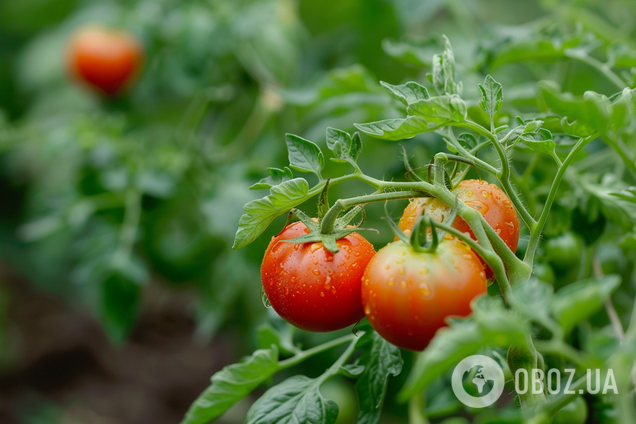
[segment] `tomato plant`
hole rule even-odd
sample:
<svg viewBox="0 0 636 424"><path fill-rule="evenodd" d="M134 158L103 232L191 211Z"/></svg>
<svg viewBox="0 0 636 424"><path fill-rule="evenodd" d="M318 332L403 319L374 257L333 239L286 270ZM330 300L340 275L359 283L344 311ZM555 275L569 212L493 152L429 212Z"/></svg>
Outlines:
<svg viewBox="0 0 636 424"><path fill-rule="evenodd" d="M624 0L459 1L349 0L328 3L305 0L133 0L129 1L5 0L0 6L0 378L5 395L0 404L0 422L28 424L95 421L202 424L212 421L330 423L413 423L545 424L560 422L636 423L634 391L636 236L636 5ZM501 366L505 380L501 398L487 409L464 405L454 393L453 368L472 354L488 356ZM561 372L561 388L523 393L523 373ZM478 369L470 369L462 383L472 397L493 386ZM589 368L615 384L617 392L595 392L596 378Z"/></svg>

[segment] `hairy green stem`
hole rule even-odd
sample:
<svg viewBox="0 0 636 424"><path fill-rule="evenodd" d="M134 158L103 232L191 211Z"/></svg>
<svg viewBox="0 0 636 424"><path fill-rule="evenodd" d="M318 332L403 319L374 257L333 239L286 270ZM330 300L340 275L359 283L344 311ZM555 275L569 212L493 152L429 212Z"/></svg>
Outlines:
<svg viewBox="0 0 636 424"><path fill-rule="evenodd" d="M115 267L124 266L129 259L132 251L141 214L141 193L136 189L129 189L126 194L125 209L124 220L120 229L119 236L118 245L113 257L113 263Z"/></svg>
<svg viewBox="0 0 636 424"><path fill-rule="evenodd" d="M291 367L298 364L311 357L345 343L356 341L365 333L363 332L359 332L356 334L350 334L330 341L306 350L298 352L298 353L290 358L278 362L278 364L281 369Z"/></svg>
<svg viewBox="0 0 636 424"><path fill-rule="evenodd" d="M597 136L593 135L588 137L579 139L564 161L562 166L559 168L551 186L545 203L538 221L530 228L531 232L530 240L525 254L524 261L528 266L532 267L535 253L541 234L546 223L560 183L564 176L566 171L576 155L583 148Z"/></svg>
<svg viewBox="0 0 636 424"><path fill-rule="evenodd" d="M519 198L510 181L510 165L506 153L496 135L493 134L485 128L478 124L470 121L467 121L456 125L467 128L487 137L495 148L499 157L501 164L501 170L496 174L504 190L510 199L521 218L528 227L531 229L535 222L533 218L526 209Z"/></svg>

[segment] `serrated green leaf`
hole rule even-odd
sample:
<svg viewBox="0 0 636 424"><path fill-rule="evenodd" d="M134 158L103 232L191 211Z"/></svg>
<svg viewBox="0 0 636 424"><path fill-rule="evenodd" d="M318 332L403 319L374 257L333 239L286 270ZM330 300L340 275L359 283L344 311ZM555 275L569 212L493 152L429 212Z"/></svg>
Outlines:
<svg viewBox="0 0 636 424"><path fill-rule="evenodd" d="M513 289L515 308L528 318L541 321L549 317L549 303L554 290L551 285L543 282L535 278L531 278L519 284L515 285Z"/></svg>
<svg viewBox="0 0 636 424"><path fill-rule="evenodd" d="M255 402L248 412L245 423L252 424L333 424L337 418L339 410L336 403L323 397L319 392L320 380L300 375L296 375L267 390L264 395Z"/></svg>
<svg viewBox="0 0 636 424"><path fill-rule="evenodd" d="M540 120L531 120L533 121L525 122L524 124L523 133L533 133L537 132L542 128L544 121Z"/></svg>
<svg viewBox="0 0 636 424"><path fill-rule="evenodd" d="M427 89L421 85L415 82L410 82L400 85L393 85L381 81L380 84L387 89L392 96L393 97L401 102L406 106L416 102L430 98L430 96Z"/></svg>
<svg viewBox="0 0 636 424"><path fill-rule="evenodd" d="M227 409L247 395L279 370L278 359L278 350L274 347L267 349L256 350L252 355L246 358L241 362L227 366L212 376L211 384L193 403L180 424L205 424L221 416Z"/></svg>
<svg viewBox="0 0 636 424"><path fill-rule="evenodd" d="M433 56L432 68L432 74L430 79L439 94L448 94L452 95L461 93L461 84L455 83L455 65L454 54L449 39L444 35L444 53Z"/></svg>
<svg viewBox="0 0 636 424"><path fill-rule="evenodd" d="M636 203L636 187L630 187L625 189L620 192L611 193L609 194L617 197L621 199L632 203Z"/></svg>
<svg viewBox="0 0 636 424"><path fill-rule="evenodd" d="M296 178L280 184L271 188L270 194L264 198L251 201L244 206L246 213L241 216L238 228L233 245L233 249L239 249L251 243L264 231L274 218L288 211L308 199L308 182L302 178Z"/></svg>
<svg viewBox="0 0 636 424"><path fill-rule="evenodd" d="M409 115L423 118L428 123L428 127L432 129L454 122L461 122L465 121L467 114L467 108L465 102L457 95L447 95L449 94L418 101L408 106L407 110Z"/></svg>
<svg viewBox="0 0 636 424"><path fill-rule="evenodd" d="M469 151L476 147L478 143L477 139L476 138L473 134L467 133L462 133L464 134L460 134L457 138L458 142L467 150Z"/></svg>
<svg viewBox="0 0 636 424"><path fill-rule="evenodd" d="M362 366L363 370L357 378L356 385L360 408L358 419L358 424L376 424L379 420L388 381L389 375L398 376L402 369L402 361L399 348L390 344L370 328L357 344L356 348L362 349L363 353L355 362L354 366Z"/></svg>
<svg viewBox="0 0 636 424"><path fill-rule="evenodd" d="M472 301L473 318L477 325L485 346L490 346L507 347L512 344L523 342L529 329L524 319L516 313L505 306L502 297L486 296L482 296Z"/></svg>
<svg viewBox="0 0 636 424"><path fill-rule="evenodd" d="M581 125L591 128L596 132L607 133L612 111L611 101L607 97L591 92L586 92L583 98L577 98L568 93L560 93L560 90L553 83L543 82L539 82L539 91L541 98L550 109L560 115L568 118L568 122L576 122Z"/></svg>
<svg viewBox="0 0 636 424"><path fill-rule="evenodd" d="M617 275L608 275L601 278L592 278L580 281L569 285L557 291L554 295L550 304L550 309L553 315L563 328L566 333L577 324L596 312L602 307L605 300L620 284L621 278Z"/></svg>
<svg viewBox="0 0 636 424"><path fill-rule="evenodd" d="M502 85L496 81L489 75L485 79L483 84L479 84L479 88L482 94L482 99L479 103L482 109L490 118L492 122L495 114L501 109L503 102L503 92Z"/></svg>
<svg viewBox="0 0 636 424"><path fill-rule="evenodd" d="M291 168L301 172L313 172L321 179L321 172L324 166L324 156L320 149L315 143L292 134L286 134L285 138L288 150L288 156Z"/></svg>
<svg viewBox="0 0 636 424"><path fill-rule="evenodd" d="M329 148L333 153L335 157L331 160L338 162L348 162L355 166L357 160L362 149L362 142L359 134L357 132L352 136L346 132L330 127L327 130L327 144Z"/></svg>
<svg viewBox="0 0 636 424"><path fill-rule="evenodd" d="M519 138L525 145L536 151L552 155L555 150L555 143L553 139L552 135L549 130L544 129L540 129L537 133L525 133L520 135Z"/></svg>
<svg viewBox="0 0 636 424"><path fill-rule="evenodd" d="M421 133L432 131L428 126L427 122L422 117L410 116L406 118L387 119L386 120L363 124L353 124L362 132L378 138L394 141L411 138Z"/></svg>
<svg viewBox="0 0 636 424"><path fill-rule="evenodd" d="M281 169L275 168L266 168L271 175L262 179L257 183L248 188L252 190L264 189L268 189L274 186L293 179L293 174L291 170L287 167Z"/></svg>

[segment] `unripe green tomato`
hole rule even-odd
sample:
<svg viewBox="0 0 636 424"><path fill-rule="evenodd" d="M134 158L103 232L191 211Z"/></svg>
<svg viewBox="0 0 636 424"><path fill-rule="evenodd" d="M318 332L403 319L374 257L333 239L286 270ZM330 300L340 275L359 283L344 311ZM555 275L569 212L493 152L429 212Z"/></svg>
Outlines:
<svg viewBox="0 0 636 424"><path fill-rule="evenodd" d="M554 284L556 280L556 276L551 266L547 264L543 263L534 264L532 275L542 281L547 283Z"/></svg>
<svg viewBox="0 0 636 424"><path fill-rule="evenodd" d="M553 266L556 270L565 271L578 266L581 258L582 249L584 248L582 240L578 236L571 232L566 232L560 236L548 240L544 249L544 255L548 260L551 266Z"/></svg>
<svg viewBox="0 0 636 424"><path fill-rule="evenodd" d="M582 424L586 422L588 414L588 406L583 397L579 396L559 411L555 416L551 423L552 424Z"/></svg>

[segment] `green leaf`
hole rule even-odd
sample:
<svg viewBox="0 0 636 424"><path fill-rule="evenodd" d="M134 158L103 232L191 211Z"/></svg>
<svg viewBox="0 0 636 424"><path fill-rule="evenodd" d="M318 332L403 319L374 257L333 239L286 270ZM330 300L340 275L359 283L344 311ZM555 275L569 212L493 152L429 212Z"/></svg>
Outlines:
<svg viewBox="0 0 636 424"><path fill-rule="evenodd" d="M610 193L609 194L617 197L621 199L632 203L636 203L636 186L632 186L634 187L629 187L625 189L620 192Z"/></svg>
<svg viewBox="0 0 636 424"><path fill-rule="evenodd" d="M336 421L339 410L336 403L323 397L319 391L321 379L313 379L300 375L296 375L267 390L264 395L255 402L248 412L245 423L250 424L332 424Z"/></svg>
<svg viewBox="0 0 636 424"><path fill-rule="evenodd" d="M330 160L337 162L348 162L355 166L360 153L362 149L362 142L360 136L357 132L352 136L346 132L330 127L327 130L327 144L329 148L333 153L335 157Z"/></svg>
<svg viewBox="0 0 636 424"><path fill-rule="evenodd" d="M515 309L519 311L527 317L533 319L541 321L549 318L549 304L553 291L552 286L535 278L531 278L515 286L513 290L515 305Z"/></svg>
<svg viewBox="0 0 636 424"><path fill-rule="evenodd" d="M103 324L109 336L116 343L122 343L135 325L139 312L139 308L141 297L141 292L139 284L132 279L120 272L114 272L102 281L100 288L101 315Z"/></svg>
<svg viewBox="0 0 636 424"><path fill-rule="evenodd" d="M485 79L483 84L479 84L479 88L482 94L482 100L480 100L479 105L490 118L492 123L494 119L494 116L501 108L503 104L503 92L502 85L496 81L489 75Z"/></svg>
<svg viewBox="0 0 636 424"><path fill-rule="evenodd" d="M278 359L278 350L274 347L267 349L256 350L252 355L246 358L241 362L227 366L212 376L210 385L193 403L180 424L205 424L220 416L230 407L247 395L279 370Z"/></svg>
<svg viewBox="0 0 636 424"><path fill-rule="evenodd" d="M290 168L286 167L281 170L277 168L266 168L271 175L262 179L257 183L248 188L252 190L264 189L268 189L274 186L293 179L293 174Z"/></svg>
<svg viewBox="0 0 636 424"><path fill-rule="evenodd" d="M537 132L533 133L525 133L520 135L519 137L525 145L536 151L548 154L553 156L555 149L555 143L553 139L552 135L549 130L545 129L541 129Z"/></svg>
<svg viewBox="0 0 636 424"><path fill-rule="evenodd" d="M385 340L369 327L355 347L364 351L355 362L354 366L363 366L363 370L357 378L356 386L360 407L358 419L358 424L374 424L379 421L389 376L398 376L402 369L402 361L399 349Z"/></svg>
<svg viewBox="0 0 636 424"><path fill-rule="evenodd" d="M484 295L473 301L472 305L473 313L472 318L452 320L449 327L438 330L430 345L420 354L404 387L398 396L404 401L425 389L438 378L446 373L463 359L474 354L481 348L492 346L506 347L515 343L523 342L528 331L527 325L521 317L506 308L501 298Z"/></svg>
<svg viewBox="0 0 636 424"><path fill-rule="evenodd" d="M288 150L288 155L291 168L302 172L313 172L321 179L321 171L324 166L324 156L320 149L315 143L292 134L286 134L286 142Z"/></svg>
<svg viewBox="0 0 636 424"><path fill-rule="evenodd" d="M567 333L574 325L584 320L602 307L606 299L620 284L621 278L617 275L608 275L601 278L591 278L571 284L557 291L554 295L550 304L550 309L553 315Z"/></svg>
<svg viewBox="0 0 636 424"><path fill-rule="evenodd" d="M439 44L437 40L430 38L421 42L407 41L399 41L387 39L383 40L382 47L385 53L392 58L397 61L422 67L431 67L433 55L439 50Z"/></svg>
<svg viewBox="0 0 636 424"><path fill-rule="evenodd" d="M461 93L461 84L455 83L455 65L454 54L449 40L445 35L444 38L445 47L443 53L434 56L433 61L433 70L431 78L433 84L439 94L448 94L452 95Z"/></svg>
<svg viewBox="0 0 636 424"><path fill-rule="evenodd" d="M469 151L476 147L478 144L477 138L472 134L468 133L461 133L457 138L458 141L465 149Z"/></svg>
<svg viewBox="0 0 636 424"><path fill-rule="evenodd" d="M429 99L430 97L427 89L421 85L415 82L408 82L402 85L396 86L382 81L379 83L388 90L393 97L401 102L406 106L419 101Z"/></svg>
<svg viewBox="0 0 636 424"><path fill-rule="evenodd" d="M490 346L507 347L512 344L523 342L528 332L528 327L524 319L515 312L505 307L502 297L486 296L482 296L472 301L473 318L476 323L482 338L485 347Z"/></svg>
<svg viewBox="0 0 636 424"><path fill-rule="evenodd" d="M524 134L529 133L535 133L539 131L542 128L544 121L540 120L530 120L532 121L525 122L524 125L523 132Z"/></svg>
<svg viewBox="0 0 636 424"><path fill-rule="evenodd" d="M391 119L375 122L363 124L353 124L362 132L378 138L394 141L411 138L421 133L432 131L428 126L427 122L422 118L415 116L410 116L404 119L402 118Z"/></svg>
<svg viewBox="0 0 636 424"><path fill-rule="evenodd" d="M465 121L467 114L467 107L464 101L457 95L447 95L438 96L419 101L408 106L407 110L409 115L423 118L428 124L429 131L430 130L446 125L452 122L461 122Z"/></svg>
<svg viewBox="0 0 636 424"><path fill-rule="evenodd" d="M233 245L233 249L239 249L251 243L264 231L274 218L288 211L308 199L308 182L302 178L296 178L280 184L271 188L271 193L264 198L251 201L244 206L246 213L241 216L238 228Z"/></svg>
<svg viewBox="0 0 636 424"><path fill-rule="evenodd" d="M463 359L476 353L483 345L484 341L476 323L469 321L455 321L451 327L439 329L430 345L420 354L406 383L399 395L400 400L405 401L423 390L457 364Z"/></svg>
<svg viewBox="0 0 636 424"><path fill-rule="evenodd" d="M539 92L542 100L550 109L560 115L568 118L568 122L576 122L581 125L591 128L596 132L607 133L612 113L612 106L610 100L606 97L593 92L586 92L582 98L575 97L568 93L561 93L558 87L553 83L543 81L539 83Z"/></svg>

